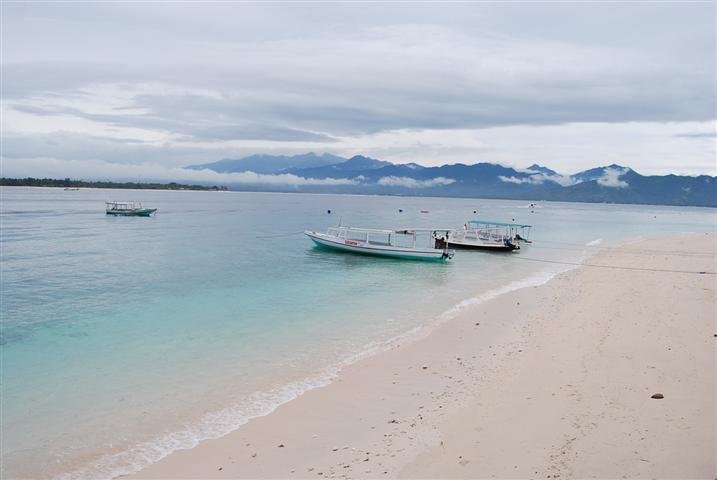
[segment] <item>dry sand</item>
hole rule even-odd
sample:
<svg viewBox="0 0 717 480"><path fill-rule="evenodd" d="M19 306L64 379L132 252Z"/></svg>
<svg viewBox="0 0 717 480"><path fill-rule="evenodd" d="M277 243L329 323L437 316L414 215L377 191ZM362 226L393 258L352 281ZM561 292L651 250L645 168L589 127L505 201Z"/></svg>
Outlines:
<svg viewBox="0 0 717 480"><path fill-rule="evenodd" d="M177 452L136 474L136 478L334 478L712 478L716 477L716 345L717 279L715 275L584 267L558 275L546 285L518 290L468 309L421 340L409 342L345 368L333 384L308 393L220 439L203 442L194 449ZM594 255L587 263L663 270L715 271L717 239L713 233L648 240ZM650 398L655 392L665 395L662 399Z"/></svg>

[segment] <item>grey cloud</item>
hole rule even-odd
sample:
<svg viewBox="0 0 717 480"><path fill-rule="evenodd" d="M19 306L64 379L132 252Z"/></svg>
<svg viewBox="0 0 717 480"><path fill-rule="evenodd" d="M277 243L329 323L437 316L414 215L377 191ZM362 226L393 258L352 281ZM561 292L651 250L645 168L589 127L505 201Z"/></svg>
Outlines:
<svg viewBox="0 0 717 480"><path fill-rule="evenodd" d="M191 68L173 57L158 59L158 65L142 67L104 64L6 64L4 68L10 97L23 98L44 91L67 91L105 82L122 83L163 82L169 85L206 88L217 94L213 96L179 96L160 91L135 97L134 104L150 109L152 117L104 118L108 121L150 128L157 123L176 133L211 138L198 121L224 118L229 127L248 123L282 126L265 134L288 140L315 135L350 135L405 128L475 128L523 124L540 125L582 122L670 121L714 119L714 60L707 56L687 64L679 57L669 58L659 52L558 42L550 40L476 34L470 35L444 27L416 25L371 28L349 34L335 33L330 42L318 35L264 42L190 46ZM202 60L202 51L215 48L213 61Z"/></svg>
<svg viewBox="0 0 717 480"><path fill-rule="evenodd" d="M96 63L56 61L40 62L29 60L22 62L2 63L3 72L2 97L6 99L23 99L41 94L63 98L70 97L77 94L77 90L92 84L103 83L121 83L125 81L139 81L142 77L141 72L115 63L100 62Z"/></svg>
<svg viewBox="0 0 717 480"><path fill-rule="evenodd" d="M713 138L717 137L717 132L712 131L714 132L696 132L679 134L675 135L675 137L682 138Z"/></svg>
<svg viewBox="0 0 717 480"><path fill-rule="evenodd" d="M212 112L210 106L217 105L213 101L206 104L196 101L202 97L189 95L173 96L171 100L166 98L144 95L131 106L115 109L119 112L136 108L147 109L148 113L123 113L110 114L89 113L78 108L63 106L37 106L18 103L10 104L13 109L22 112L42 116L68 115L118 127L142 128L169 132L183 136L186 140L203 141L226 140L259 139L290 142L294 141L333 142L333 138L324 134L267 124L263 124L245 120L243 124L228 123L224 119L233 116L220 110ZM238 115L233 115L238 121L242 118ZM162 99L155 103L154 98ZM171 105L176 105L174 111Z"/></svg>
<svg viewBox="0 0 717 480"><path fill-rule="evenodd" d="M55 158L59 160L101 160L108 163L138 164L145 163L166 163L184 165L203 161L213 157L207 153L206 149L179 145L157 145L132 139L86 135L70 132L57 132L50 134L2 134L3 156L7 158ZM229 151L215 153L217 160Z"/></svg>
<svg viewBox="0 0 717 480"><path fill-rule="evenodd" d="M295 129L261 125L214 125L192 128L190 124L184 134L190 139L199 141L212 140L260 139L287 142L299 141L322 142L334 142L333 138L324 134L305 131Z"/></svg>
<svg viewBox="0 0 717 480"><path fill-rule="evenodd" d="M226 140L271 140L279 142L333 142L338 138L402 129L468 129L522 125L557 125L586 122L664 122L703 121L715 119L715 4L578 5L564 4L266 4L92 4L76 5L9 5L3 11L3 98L5 105L34 116L70 115L111 127L128 127L172 133L181 142L200 141L217 145L203 151L205 158L216 154ZM83 101L110 84L129 94L110 110L89 109ZM164 150L152 145L138 145L136 155L159 159L163 151L168 162L191 154L178 145ZM73 149L64 138L58 140L63 155ZM112 162L120 155L104 146L101 150ZM34 148L31 143L23 147L26 154Z"/></svg>

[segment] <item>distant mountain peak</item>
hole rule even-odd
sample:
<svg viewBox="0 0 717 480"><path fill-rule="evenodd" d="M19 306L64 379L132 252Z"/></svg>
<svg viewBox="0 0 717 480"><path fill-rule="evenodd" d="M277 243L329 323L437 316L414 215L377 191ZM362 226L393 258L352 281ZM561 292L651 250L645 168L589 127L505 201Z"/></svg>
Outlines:
<svg viewBox="0 0 717 480"><path fill-rule="evenodd" d="M527 170L533 172L543 173L549 175L558 175L557 172L547 167L542 166L538 164L534 163L525 170Z"/></svg>
<svg viewBox="0 0 717 480"><path fill-rule="evenodd" d="M405 164L403 165L414 170L418 170L427 168L419 164L412 162L410 163Z"/></svg>
<svg viewBox="0 0 717 480"><path fill-rule="evenodd" d="M358 170L377 169L385 166L394 165L390 162L375 159L361 155L356 155L342 163L335 166L342 170Z"/></svg>
<svg viewBox="0 0 717 480"><path fill-rule="evenodd" d="M606 166L602 166L593 168L576 173L572 177L580 181L589 181L594 180L603 176L609 171L613 172L618 171L625 173L632 171L630 168L619 165L613 163L613 164Z"/></svg>

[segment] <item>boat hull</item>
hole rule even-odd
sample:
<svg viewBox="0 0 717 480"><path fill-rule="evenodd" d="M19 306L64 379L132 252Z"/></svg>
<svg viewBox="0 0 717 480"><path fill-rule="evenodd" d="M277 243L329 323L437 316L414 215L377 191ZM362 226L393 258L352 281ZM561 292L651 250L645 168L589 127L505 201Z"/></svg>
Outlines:
<svg viewBox="0 0 717 480"><path fill-rule="evenodd" d="M441 261L447 260L453 256L441 250L430 249L404 248L390 246L368 245L363 242L337 238L315 232L305 232L306 235L319 246L331 249L365 255L416 260ZM348 244L345 242L352 242Z"/></svg>
<svg viewBox="0 0 717 480"><path fill-rule="evenodd" d="M462 249L468 249L481 250L503 252L509 252L520 249L519 245L511 244L506 245L504 244L494 244L461 242L459 243L449 240L448 245L453 248Z"/></svg>
<svg viewBox="0 0 717 480"><path fill-rule="evenodd" d="M138 210L125 211L109 210L105 211L108 215L121 216L139 216L148 217L152 215L158 209L142 209Z"/></svg>

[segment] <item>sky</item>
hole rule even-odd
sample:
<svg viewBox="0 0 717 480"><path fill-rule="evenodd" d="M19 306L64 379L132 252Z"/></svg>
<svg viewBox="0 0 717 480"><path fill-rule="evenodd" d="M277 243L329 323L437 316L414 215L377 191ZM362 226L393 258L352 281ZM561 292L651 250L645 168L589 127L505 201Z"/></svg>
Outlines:
<svg viewBox="0 0 717 480"><path fill-rule="evenodd" d="M33 2L2 2L1 174L5 176L40 176L86 178L152 178L219 181L223 178L181 167L254 154L330 153L347 157L360 154L397 163L441 164L491 162L524 169L535 162L566 174L616 162L644 174L717 175L716 8L715 2L652 2L590 3L583 2L313 3Z"/></svg>

